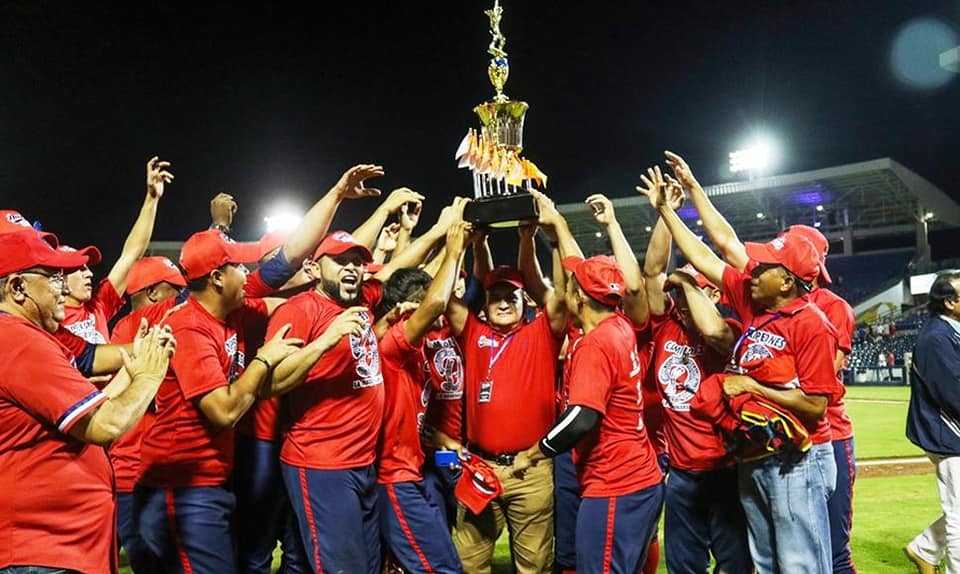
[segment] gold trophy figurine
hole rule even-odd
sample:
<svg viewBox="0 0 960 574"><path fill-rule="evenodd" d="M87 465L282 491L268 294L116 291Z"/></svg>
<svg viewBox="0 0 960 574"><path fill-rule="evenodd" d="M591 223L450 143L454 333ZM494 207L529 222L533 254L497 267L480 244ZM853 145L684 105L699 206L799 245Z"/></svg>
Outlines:
<svg viewBox="0 0 960 574"><path fill-rule="evenodd" d="M509 73L509 64L505 48L506 38L499 29L503 11L499 0L495 0L493 8L485 11L490 21L491 42L487 51L492 56L487 69L489 78L496 92L494 98L473 108L481 123L480 131L470 129L460 144L455 155L460 168L469 168L473 176L475 201L468 203L464 213L464 219L481 226L499 228L516 227L520 221L538 217L536 203L529 191L535 185L546 187L547 176L530 161L521 157L524 116L528 108L527 102L510 100L503 92Z"/></svg>

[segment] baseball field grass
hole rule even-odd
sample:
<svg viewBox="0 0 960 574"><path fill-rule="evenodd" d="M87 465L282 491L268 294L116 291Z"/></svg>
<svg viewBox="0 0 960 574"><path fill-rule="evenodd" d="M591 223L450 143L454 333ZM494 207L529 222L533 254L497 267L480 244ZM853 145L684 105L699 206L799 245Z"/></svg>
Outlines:
<svg viewBox="0 0 960 574"><path fill-rule="evenodd" d="M852 542L853 555L859 571L872 574L899 574L913 572L912 567L903 556L901 549L909 540L940 514L934 474L929 473L907 474L858 479L854 491L854 524ZM849 387L847 394L848 411L854 421L858 460L899 457L922 456L921 452L904 438L904 428L909 392L909 387ZM493 572L499 574L512 572L507 538L505 533L497 543ZM658 572L667 572L662 559ZM131 574L130 568L121 568L121 574Z"/></svg>

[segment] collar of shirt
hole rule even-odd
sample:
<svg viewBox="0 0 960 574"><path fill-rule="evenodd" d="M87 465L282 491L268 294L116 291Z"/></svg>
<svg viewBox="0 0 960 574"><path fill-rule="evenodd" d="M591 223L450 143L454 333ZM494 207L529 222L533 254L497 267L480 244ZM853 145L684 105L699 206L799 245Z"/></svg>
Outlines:
<svg viewBox="0 0 960 574"><path fill-rule="evenodd" d="M960 322L945 315L940 315L940 317L948 323L954 330L960 336Z"/></svg>

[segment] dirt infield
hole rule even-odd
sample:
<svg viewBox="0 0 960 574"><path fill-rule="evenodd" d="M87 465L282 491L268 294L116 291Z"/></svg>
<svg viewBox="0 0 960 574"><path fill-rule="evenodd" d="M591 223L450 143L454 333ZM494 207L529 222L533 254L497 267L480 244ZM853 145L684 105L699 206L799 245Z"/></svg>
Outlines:
<svg viewBox="0 0 960 574"><path fill-rule="evenodd" d="M934 472L934 466L927 457L910 457L904 458L875 459L857 461L857 478L868 478L917 474L925 474Z"/></svg>

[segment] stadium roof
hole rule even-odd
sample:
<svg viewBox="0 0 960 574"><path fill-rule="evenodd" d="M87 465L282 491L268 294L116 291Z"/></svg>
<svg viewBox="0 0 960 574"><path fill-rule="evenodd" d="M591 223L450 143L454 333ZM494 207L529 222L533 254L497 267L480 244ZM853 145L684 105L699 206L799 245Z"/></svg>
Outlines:
<svg viewBox="0 0 960 574"><path fill-rule="evenodd" d="M960 206L932 183L890 158L880 159L804 172L709 186L704 189L717 208L733 225L741 239L747 241L765 241L790 225L800 223L819 227L830 240L839 240L846 229L851 232L854 240L916 233L918 219L928 212L934 214L929 223L931 228L960 226ZM646 197L637 194L627 197L611 199L630 245L639 251L645 247L657 218ZM567 218L572 232L587 254L608 251L605 237L595 235L600 229L585 204L564 204L557 207ZM680 215L691 228L697 230L698 213L689 203L680 210Z"/></svg>

